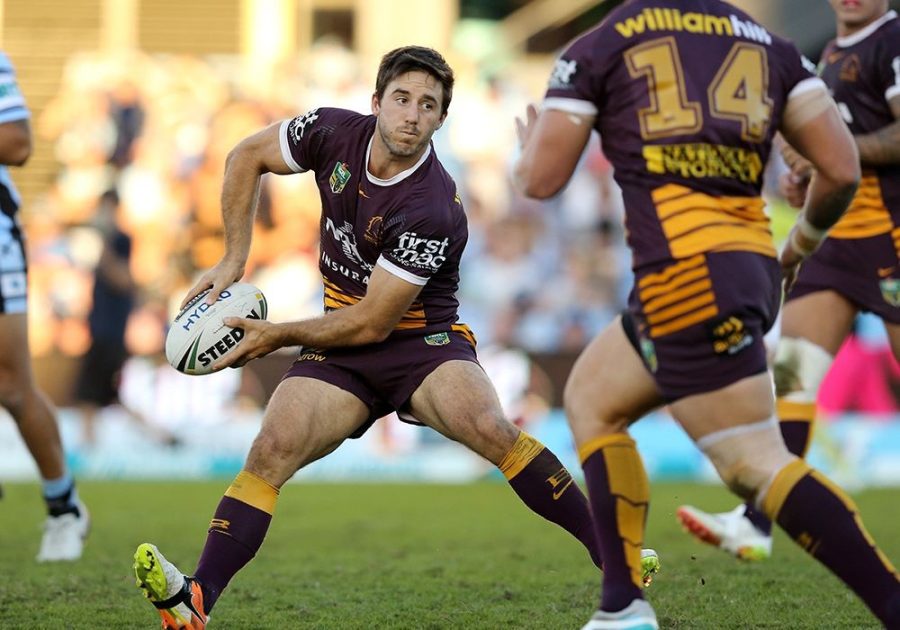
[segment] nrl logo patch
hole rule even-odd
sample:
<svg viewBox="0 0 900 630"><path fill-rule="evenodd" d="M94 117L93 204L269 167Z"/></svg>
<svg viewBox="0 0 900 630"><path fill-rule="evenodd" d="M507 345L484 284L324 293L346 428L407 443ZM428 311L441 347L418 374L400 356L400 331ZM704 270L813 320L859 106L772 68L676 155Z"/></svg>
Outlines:
<svg viewBox="0 0 900 630"><path fill-rule="evenodd" d="M347 163L337 162L329 178L330 188L333 193L340 194L352 176Z"/></svg>
<svg viewBox="0 0 900 630"><path fill-rule="evenodd" d="M646 338L640 337L640 350L646 364L651 373L656 373L658 366L658 361L653 342Z"/></svg>
<svg viewBox="0 0 900 630"><path fill-rule="evenodd" d="M889 278L883 280L879 283L884 300L889 304L896 307L900 307L900 279L893 278Z"/></svg>
<svg viewBox="0 0 900 630"><path fill-rule="evenodd" d="M446 345L450 343L450 339L448 333L444 332L440 333L432 334L424 337L426 344L433 346L442 346Z"/></svg>

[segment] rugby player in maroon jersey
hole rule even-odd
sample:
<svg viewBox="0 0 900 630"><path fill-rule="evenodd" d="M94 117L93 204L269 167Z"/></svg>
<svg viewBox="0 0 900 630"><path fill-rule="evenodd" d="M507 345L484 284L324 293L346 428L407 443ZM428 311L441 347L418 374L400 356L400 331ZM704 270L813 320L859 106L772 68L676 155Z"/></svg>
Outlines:
<svg viewBox="0 0 900 630"><path fill-rule="evenodd" d="M325 315L302 321L278 323L256 320L226 319L225 324L245 330L243 341L214 367L238 366L287 345L303 348L268 403L261 428L244 465L217 508L194 576L185 576L148 542L137 547L134 565L139 584L157 608L165 628L202 628L215 602L232 577L255 556L265 537L281 487L302 467L332 452L346 439L361 436L376 419L396 410L405 421L427 425L495 463L523 502L536 513L566 529L586 547L596 565L601 566L587 500L554 453L504 418L494 388L477 362L474 336L467 325L457 322L459 263L467 238L466 218L457 188L437 158L430 138L446 119L454 82L452 70L436 50L409 46L389 52L381 61L370 115L323 107L272 126L240 142L227 159L222 198L226 245L225 257L201 278L185 297L185 303L209 287L208 303L245 273L260 175L267 172L284 175L312 170L320 191L322 206L320 264L325 286ZM646 549L642 559L646 581L659 567L655 553Z"/></svg>
<svg viewBox="0 0 900 630"><path fill-rule="evenodd" d="M657 616L640 589L640 555L649 500L649 483L627 426L663 403L710 460L730 489L754 505L853 589L884 625L900 626L900 584L895 570L863 528L855 505L840 489L787 450L779 431L763 336L775 320L781 300L782 278L789 287L800 263L812 253L849 204L860 178L856 146L826 89L792 44L771 34L748 15L719 0L631 0L614 9L598 27L575 40L557 61L540 114L532 107L518 124L523 151L514 171L517 187L529 196L545 199L567 183L594 128L599 132L623 193L635 282L627 312L599 335L577 360L564 394L566 411L584 469L605 568L600 606L585 629L657 629ZM780 255L775 249L760 193L763 172L777 130L816 167L803 211Z"/></svg>
<svg viewBox="0 0 900 630"><path fill-rule="evenodd" d="M827 45L820 60L821 74L856 142L862 168L862 181L850 206L819 247L801 266L796 280L786 296L782 313L781 336L773 364L780 428L789 451L804 458L812 440L818 391L837 353L852 328L855 317L861 311L871 312L883 321L893 354L900 361L900 21L895 11L889 11L887 0L830 0L837 17L837 38ZM678 517L693 535L742 559L764 559L772 553L771 521L748 502L727 513L711 514L689 505L679 508ZM813 169L812 164L787 144L783 152L791 171L782 177L782 189L791 204L802 208Z"/></svg>

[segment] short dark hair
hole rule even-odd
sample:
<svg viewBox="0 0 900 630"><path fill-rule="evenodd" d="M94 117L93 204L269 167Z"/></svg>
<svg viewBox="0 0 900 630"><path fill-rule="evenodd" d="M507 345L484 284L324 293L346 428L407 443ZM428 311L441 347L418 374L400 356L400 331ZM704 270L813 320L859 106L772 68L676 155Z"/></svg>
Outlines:
<svg viewBox="0 0 900 630"><path fill-rule="evenodd" d="M431 75L442 84L442 116L447 113L452 96L452 92L454 84L454 73L442 55L434 49L418 46L405 46L386 53L381 59L376 81L376 95L380 101L389 83L400 75L412 71L423 71Z"/></svg>

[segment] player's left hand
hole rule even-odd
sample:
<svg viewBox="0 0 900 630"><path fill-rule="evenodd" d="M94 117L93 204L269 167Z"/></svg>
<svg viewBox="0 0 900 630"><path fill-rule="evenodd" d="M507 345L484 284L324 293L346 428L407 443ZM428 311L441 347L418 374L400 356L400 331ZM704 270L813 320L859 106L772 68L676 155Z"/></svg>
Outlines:
<svg viewBox="0 0 900 630"><path fill-rule="evenodd" d="M801 264L818 246L819 242L812 241L805 237L795 225L792 229L787 239L779 258L782 270L783 285L783 289L786 295L794 283Z"/></svg>
<svg viewBox="0 0 900 630"><path fill-rule="evenodd" d="M538 115L537 107L533 104L527 104L525 120L523 120L519 117L515 117L516 130L520 149L524 149L527 144L530 137L533 132Z"/></svg>
<svg viewBox="0 0 900 630"><path fill-rule="evenodd" d="M226 354L212 365L214 372L228 367L236 368L241 367L251 360L262 357L281 347L280 338L276 324L263 320L232 317L225 317L222 322L227 326L241 329L245 332L243 337L234 349Z"/></svg>

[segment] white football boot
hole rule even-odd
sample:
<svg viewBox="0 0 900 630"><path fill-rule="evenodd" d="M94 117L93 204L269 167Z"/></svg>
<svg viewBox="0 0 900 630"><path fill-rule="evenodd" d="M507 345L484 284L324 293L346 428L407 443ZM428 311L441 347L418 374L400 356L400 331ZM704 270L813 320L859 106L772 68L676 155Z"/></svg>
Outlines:
<svg viewBox="0 0 900 630"><path fill-rule="evenodd" d="M681 506L675 514L687 532L702 542L718 547L740 559L752 561L764 560L770 557L772 548L772 536L759 531L744 514L745 509L744 505L740 505L730 512L711 514L690 506Z"/></svg>
<svg viewBox="0 0 900 630"><path fill-rule="evenodd" d="M658 624L655 612L649 603L642 599L635 599L627 607L620 611L612 613L601 610L597 611L583 627L582 630L658 630Z"/></svg>
<svg viewBox="0 0 900 630"><path fill-rule="evenodd" d="M180 570L163 556L156 546L149 543L141 543L135 552L133 567L136 579L136 584L155 607L161 618L161 627L165 630L204 630L208 621L204 606L202 589L196 579L183 575Z"/></svg>
<svg viewBox="0 0 900 630"><path fill-rule="evenodd" d="M47 562L70 561L78 560L82 555L85 539L88 534L90 526L90 518L87 508L79 500L78 505L79 514L68 513L57 516L48 516L44 525L44 531L39 552L36 559L39 562Z"/></svg>

